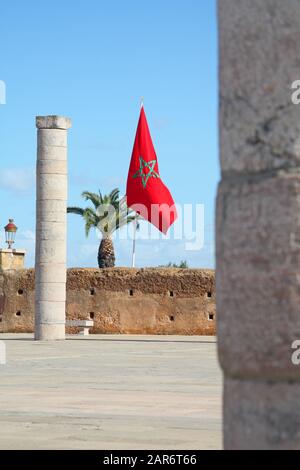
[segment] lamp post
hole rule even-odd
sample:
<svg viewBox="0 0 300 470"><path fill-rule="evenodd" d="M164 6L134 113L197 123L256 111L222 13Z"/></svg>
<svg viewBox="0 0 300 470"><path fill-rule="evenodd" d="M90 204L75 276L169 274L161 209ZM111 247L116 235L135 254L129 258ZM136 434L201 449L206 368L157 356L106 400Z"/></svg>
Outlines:
<svg viewBox="0 0 300 470"><path fill-rule="evenodd" d="M14 223L14 221L13 219L9 219L9 223L4 227L6 239L6 243L8 244L8 249L12 249L12 246L15 240L16 233L17 229L17 227Z"/></svg>

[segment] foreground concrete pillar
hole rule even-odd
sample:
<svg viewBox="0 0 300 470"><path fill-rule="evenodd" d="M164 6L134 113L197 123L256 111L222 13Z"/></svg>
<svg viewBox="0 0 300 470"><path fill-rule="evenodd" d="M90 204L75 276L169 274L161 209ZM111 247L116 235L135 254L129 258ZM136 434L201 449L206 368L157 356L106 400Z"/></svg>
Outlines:
<svg viewBox="0 0 300 470"><path fill-rule="evenodd" d="M224 445L226 449L300 449L300 366L291 364L292 342L300 337L300 105L293 105L291 83L300 78L300 0L219 0L220 80L220 138L222 179L218 190L216 231L217 239L217 268L216 279L219 357L224 373Z"/></svg>
<svg viewBox="0 0 300 470"><path fill-rule="evenodd" d="M66 212L67 190L67 131L71 126L70 119L59 116L36 117L36 125L38 129L37 174L36 230L35 293L35 340L56 340L65 338L65 312L66 290Z"/></svg>

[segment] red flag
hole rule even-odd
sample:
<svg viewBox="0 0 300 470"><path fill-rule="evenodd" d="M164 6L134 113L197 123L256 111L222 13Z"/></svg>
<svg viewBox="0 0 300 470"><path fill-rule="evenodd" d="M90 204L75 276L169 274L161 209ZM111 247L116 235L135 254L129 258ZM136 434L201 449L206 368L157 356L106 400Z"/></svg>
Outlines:
<svg viewBox="0 0 300 470"><path fill-rule="evenodd" d="M142 106L139 119L129 170L127 182L127 205L132 208L144 218L156 226L162 232L166 234L169 228L177 218L177 214L175 204L170 192L162 181L160 177L157 158L148 126L143 106Z"/></svg>

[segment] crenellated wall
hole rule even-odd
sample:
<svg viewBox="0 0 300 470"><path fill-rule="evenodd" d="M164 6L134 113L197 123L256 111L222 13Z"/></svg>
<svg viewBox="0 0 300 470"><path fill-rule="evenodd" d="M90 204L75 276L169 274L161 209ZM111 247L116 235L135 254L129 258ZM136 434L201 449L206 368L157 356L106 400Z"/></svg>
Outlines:
<svg viewBox="0 0 300 470"><path fill-rule="evenodd" d="M117 268L103 270L95 269L72 268L68 270L67 279L67 319L94 319L94 326L89 332L94 333L163 334L211 335L215 333L216 316L215 311L215 297L214 270L158 268L137 269ZM23 269L25 270L0 272L0 332L32 332L34 327L34 269ZM76 332L76 329L67 329L67 332Z"/></svg>

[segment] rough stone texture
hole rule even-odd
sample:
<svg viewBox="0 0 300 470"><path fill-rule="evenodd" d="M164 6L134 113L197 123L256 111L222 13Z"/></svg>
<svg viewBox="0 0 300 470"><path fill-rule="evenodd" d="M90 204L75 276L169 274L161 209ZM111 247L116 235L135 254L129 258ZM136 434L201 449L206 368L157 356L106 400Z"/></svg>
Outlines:
<svg viewBox="0 0 300 470"><path fill-rule="evenodd" d="M18 331L20 332L33 331L34 325L34 307L35 303L34 280L34 269L0 272L0 331Z"/></svg>
<svg viewBox="0 0 300 470"><path fill-rule="evenodd" d="M49 302L53 301L54 295L56 299L56 302L63 302L64 304L66 297L66 289L65 282L41 282L38 287L36 300L39 301L49 301Z"/></svg>
<svg viewBox="0 0 300 470"><path fill-rule="evenodd" d="M300 166L300 107L293 104L291 100L292 91L291 84L299 78L300 62L300 0L219 0L220 92L220 116L222 124L220 131L222 173L243 172L258 172L265 170Z"/></svg>
<svg viewBox="0 0 300 470"><path fill-rule="evenodd" d="M37 168L39 173L41 174L45 173L46 174L59 174L66 175L67 173L67 161L63 160L39 160L37 163Z"/></svg>
<svg viewBox="0 0 300 470"><path fill-rule="evenodd" d="M54 137L45 132L45 130L38 131L39 141L39 162L48 162L54 159L57 163L65 161L65 150L67 143L67 139L65 135L64 136L64 131L57 131L56 139L55 141ZM55 145L55 143L59 144L61 145Z"/></svg>
<svg viewBox="0 0 300 470"><path fill-rule="evenodd" d="M215 334L215 301L214 272L209 270L179 269L141 269L114 268L105 270L93 269L69 269L67 279L67 319L94 319L94 325L90 333L128 333L151 334L206 334L211 335ZM3 273L0 279L0 332L33 332L34 290L34 269ZM39 289L41 298L39 309L50 308L50 316L56 312L48 305L52 295L45 282ZM63 302L59 302L52 308L60 310L65 308ZM68 332L79 332L78 328L67 328ZM49 289L55 279L51 278Z"/></svg>
<svg viewBox="0 0 300 470"><path fill-rule="evenodd" d="M25 255L26 254L25 250L15 249L0 249L0 270L19 269L23 269L24 267Z"/></svg>
<svg viewBox="0 0 300 470"><path fill-rule="evenodd" d="M57 264L52 263L51 266L44 264L40 263L38 267L36 272L38 273L39 281L41 283L52 283L61 282L66 283L66 270L63 270L61 264L57 263Z"/></svg>
<svg viewBox="0 0 300 470"><path fill-rule="evenodd" d="M300 382L281 382L225 379L224 398L225 402L224 413L225 448L236 450L258 449L281 450L300 450L300 410L299 406Z"/></svg>
<svg viewBox="0 0 300 470"><path fill-rule="evenodd" d="M66 212L67 190L67 129L71 127L71 120L61 116L40 116L35 119L38 130L37 175L36 234L36 258L35 262L36 272L35 288L36 296L35 309L36 313L35 326L35 335L36 339L50 340L55 339L64 339L65 335L66 263ZM57 279L53 283L53 267L55 266Z"/></svg>
<svg viewBox="0 0 300 470"><path fill-rule="evenodd" d="M65 223L67 219L66 216L66 211L58 210L54 210L54 208L52 204L48 204L51 202L55 202L51 201L43 200L38 209L37 207L37 215L39 219L40 222L44 221L47 222L58 222ZM65 204L65 201L61 200L56 202L55 206L60 207L59 203ZM52 210L48 210L48 206Z"/></svg>
<svg viewBox="0 0 300 470"><path fill-rule="evenodd" d="M57 264L66 262L66 251L65 240L63 240L61 235L58 240L51 240L47 238L38 240L36 246L39 252L39 257L40 263L44 263L46 266L52 264ZM37 235L43 236L44 232L42 233L37 229Z"/></svg>
<svg viewBox="0 0 300 470"><path fill-rule="evenodd" d="M66 224L62 222L56 222L40 221L38 228L38 230L40 233L40 238L44 240L55 240L64 241L66 236Z"/></svg>
<svg viewBox="0 0 300 470"><path fill-rule="evenodd" d="M38 140L39 160L66 160L65 150L64 150L67 146L67 133L65 130L57 129L38 129Z"/></svg>
<svg viewBox="0 0 300 470"><path fill-rule="evenodd" d="M300 418L297 409L297 396L300 390L300 369L291 363L292 341L300 338L299 306L300 294L300 218L299 214L300 192L300 106L292 103L292 82L300 78L300 0L219 0L220 57L220 140L222 179L218 191L216 236L217 252L217 265L216 276L219 356L226 380L224 399L224 448L264 448L268 449L300 448Z"/></svg>
<svg viewBox="0 0 300 470"><path fill-rule="evenodd" d="M219 317L218 326L220 361L225 372L231 376L248 376L288 378L297 376L300 380L300 369L291 363L291 342L300 337L300 318L299 314L300 294L300 174L287 174L274 177L236 181L234 185L229 181L223 181L219 189L217 213L217 256L218 262L217 279L218 291L217 302Z"/></svg>
<svg viewBox="0 0 300 470"><path fill-rule="evenodd" d="M65 201L67 198L67 181L66 174L61 174L47 173L49 174L40 173L37 182L37 189L40 200L60 200Z"/></svg>
<svg viewBox="0 0 300 470"><path fill-rule="evenodd" d="M54 115L50 115L48 116L37 116L36 119L36 127L39 129L61 129L66 130L70 128L72 124L72 123L71 119L63 116Z"/></svg>

